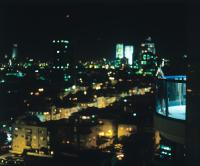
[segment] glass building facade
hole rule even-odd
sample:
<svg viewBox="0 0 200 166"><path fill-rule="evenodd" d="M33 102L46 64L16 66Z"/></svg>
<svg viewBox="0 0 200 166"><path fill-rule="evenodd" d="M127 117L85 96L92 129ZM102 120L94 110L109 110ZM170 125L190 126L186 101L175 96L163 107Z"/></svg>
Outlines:
<svg viewBox="0 0 200 166"><path fill-rule="evenodd" d="M158 82L157 87L157 91L156 110L158 114L171 118L175 119L184 120L186 119L186 76L168 76L161 79L159 79Z"/></svg>
<svg viewBox="0 0 200 166"><path fill-rule="evenodd" d="M124 57L124 45L122 44L117 44L116 47L116 58L121 59Z"/></svg>
<svg viewBox="0 0 200 166"><path fill-rule="evenodd" d="M132 46L125 46L125 56L128 60L128 64L131 65L133 64L133 59L134 47Z"/></svg>

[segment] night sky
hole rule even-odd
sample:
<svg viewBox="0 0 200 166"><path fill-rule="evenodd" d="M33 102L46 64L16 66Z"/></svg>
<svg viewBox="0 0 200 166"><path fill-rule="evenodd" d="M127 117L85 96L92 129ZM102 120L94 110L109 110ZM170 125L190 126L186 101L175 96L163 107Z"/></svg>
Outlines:
<svg viewBox="0 0 200 166"><path fill-rule="evenodd" d="M115 50L115 43L122 42L135 45L137 47L146 37L151 36L155 42L159 56L176 59L184 54L187 54L187 28L186 24L187 6L181 3L161 4L156 3L148 4L144 3L138 4L134 3L126 4L117 4L113 3L105 4L101 3L97 4L87 3L75 4L71 3L37 4L16 4L2 5L0 8L0 17L1 21L0 32L0 54L2 57L5 53L9 54L12 43L18 43L19 47L19 55L23 57L31 57L47 59L51 55L50 46L50 41L57 38L64 39L68 39L73 44L74 52L74 56L77 59L98 59L102 57L114 58Z"/></svg>

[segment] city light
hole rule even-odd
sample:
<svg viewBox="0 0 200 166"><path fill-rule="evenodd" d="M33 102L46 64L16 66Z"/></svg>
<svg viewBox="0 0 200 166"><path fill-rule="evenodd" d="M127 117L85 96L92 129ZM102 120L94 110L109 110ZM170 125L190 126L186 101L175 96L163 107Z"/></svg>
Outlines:
<svg viewBox="0 0 200 166"><path fill-rule="evenodd" d="M0 165L54 165L59 162L74 165L127 165L140 163L144 165L173 165L185 163L190 163L190 158L198 147L196 145L200 139L196 133L198 126L198 117L194 118L198 109L198 102L194 101L200 94L193 84L193 77L198 78L194 67L184 39L185 28L181 24L184 13L179 10L182 6L176 5L172 11L168 5L164 8L152 5L145 5L109 6L113 11L108 10L102 5L95 7L95 5L73 5L66 2L60 6L48 5L44 4L42 10L35 6L29 10L29 5L25 11L23 5L12 9L8 6L2 8L1 15L3 19L3 36L0 51L0 94L1 98L0 125ZM186 70L189 75L185 76Z"/></svg>
<svg viewBox="0 0 200 166"><path fill-rule="evenodd" d="M39 88L38 90L39 92L43 92L44 90L44 88Z"/></svg>

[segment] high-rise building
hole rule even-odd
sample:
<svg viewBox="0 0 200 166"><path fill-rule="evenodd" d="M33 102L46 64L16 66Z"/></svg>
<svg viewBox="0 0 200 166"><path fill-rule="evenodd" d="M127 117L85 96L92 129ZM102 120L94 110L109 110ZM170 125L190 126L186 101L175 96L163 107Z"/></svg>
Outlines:
<svg viewBox="0 0 200 166"><path fill-rule="evenodd" d="M17 55L18 51L17 52L18 45L17 44L13 44L12 53L11 58L12 60L16 60L17 59Z"/></svg>
<svg viewBox="0 0 200 166"><path fill-rule="evenodd" d="M116 47L116 59L122 59L124 56L124 45L122 44L117 44Z"/></svg>
<svg viewBox="0 0 200 166"><path fill-rule="evenodd" d="M142 53L145 53L150 52L155 55L156 54L155 43L154 44L151 37L149 37L144 41L145 42L141 44L142 49Z"/></svg>
<svg viewBox="0 0 200 166"><path fill-rule="evenodd" d="M8 63L10 67L14 65L16 62L17 57L18 55L17 56L18 52L18 45L17 44L13 44L11 55L9 57L8 62ZM5 57L7 60L8 56Z"/></svg>
<svg viewBox="0 0 200 166"><path fill-rule="evenodd" d="M155 45L152 41L151 37L150 37L146 39L144 43L141 44L141 47L139 55L139 60L140 70L142 70L142 73L146 75L155 75L156 71L157 59Z"/></svg>
<svg viewBox="0 0 200 166"><path fill-rule="evenodd" d="M133 57L134 51L134 47L130 45L126 45L128 46L125 46L125 58L129 59L128 60L128 64L131 65L133 64Z"/></svg>
<svg viewBox="0 0 200 166"><path fill-rule="evenodd" d="M69 41L67 40L54 40L52 41L53 51L53 62L55 66L60 68L61 67L67 66L67 63L69 63L71 59L72 55L71 49L70 48Z"/></svg>

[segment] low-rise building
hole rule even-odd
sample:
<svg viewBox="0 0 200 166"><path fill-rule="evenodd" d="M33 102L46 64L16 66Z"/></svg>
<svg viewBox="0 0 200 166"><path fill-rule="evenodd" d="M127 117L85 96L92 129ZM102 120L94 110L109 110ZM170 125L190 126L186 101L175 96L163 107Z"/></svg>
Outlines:
<svg viewBox="0 0 200 166"><path fill-rule="evenodd" d="M53 155L53 151L51 151L50 144L50 138L48 130L46 126L41 125L39 120L35 118L31 117L24 117L19 119L13 124L12 143L11 148L11 152L17 154L22 154L24 153L28 155L48 156L49 156Z"/></svg>

